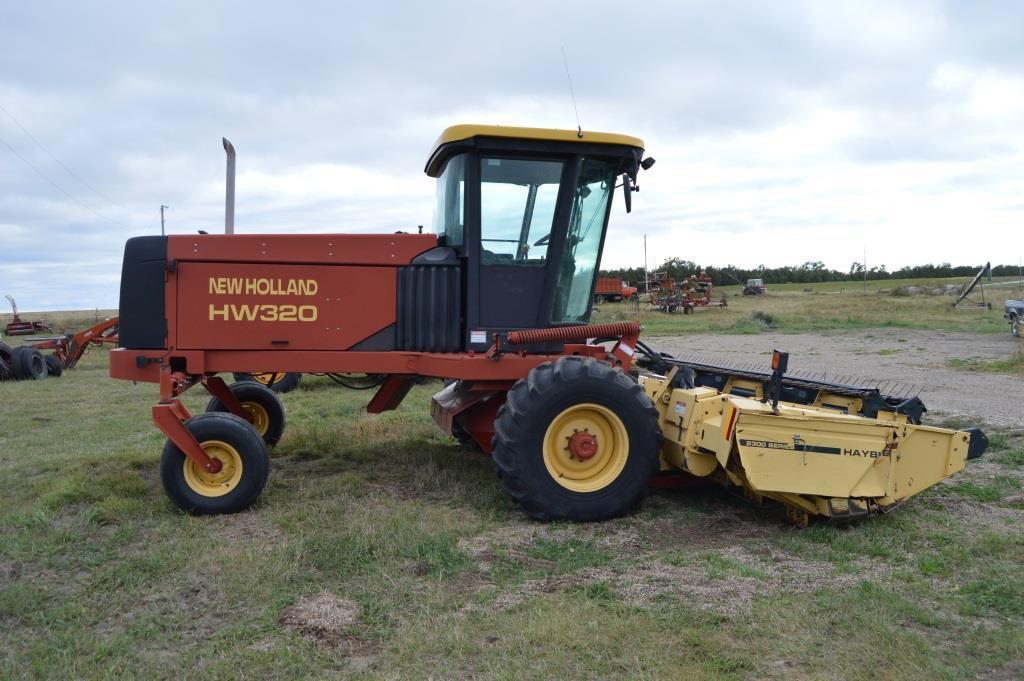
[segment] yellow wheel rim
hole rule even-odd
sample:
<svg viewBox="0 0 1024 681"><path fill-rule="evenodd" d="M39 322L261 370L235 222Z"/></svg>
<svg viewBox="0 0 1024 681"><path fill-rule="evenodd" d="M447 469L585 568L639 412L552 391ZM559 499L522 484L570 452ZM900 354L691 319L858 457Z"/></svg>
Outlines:
<svg viewBox="0 0 1024 681"><path fill-rule="evenodd" d="M242 402L242 407L251 415L252 419L251 423L255 429L261 436L265 435L269 427L269 413L265 407L255 402L248 402Z"/></svg>
<svg viewBox="0 0 1024 681"><path fill-rule="evenodd" d="M218 497L228 494L237 486L241 479L243 471L243 465L241 457L236 448L222 441L216 440L209 440L200 444L207 456L221 462L222 468L218 473L210 473L204 470L191 459L186 457L183 464L184 478L189 487L196 493L206 497Z"/></svg>
<svg viewBox="0 0 1024 681"><path fill-rule="evenodd" d="M284 375L283 373L264 372L262 373L254 373L250 375L258 382L269 387L283 379Z"/></svg>
<svg viewBox="0 0 1024 681"><path fill-rule="evenodd" d="M548 472L557 483L569 490L585 493L601 490L616 480L624 468L628 458L629 439L625 426L617 415L606 407L591 403L583 403L568 408L558 414L548 427L543 440L543 459Z"/></svg>

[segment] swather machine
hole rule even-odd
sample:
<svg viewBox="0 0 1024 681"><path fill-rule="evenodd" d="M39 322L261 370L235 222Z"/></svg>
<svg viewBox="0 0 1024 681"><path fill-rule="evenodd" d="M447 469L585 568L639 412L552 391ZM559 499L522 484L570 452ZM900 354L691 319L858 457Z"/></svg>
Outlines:
<svg viewBox="0 0 1024 681"><path fill-rule="evenodd" d="M882 512L960 469L986 446L981 431L956 431L919 425L923 404L868 388L791 378L785 371L786 355L777 353L772 373L745 372L675 360L646 348L636 322L588 325L614 190L621 185L628 212L639 173L653 166L641 140L624 135L544 129L461 125L445 129L428 157L426 173L437 181L434 233L149 236L130 239L125 248L121 286L119 348L111 352L111 376L160 385L152 420L168 438L160 464L162 485L176 506L196 514L244 510L260 495L269 474L268 450L285 431L284 409L276 394L253 380L227 385L219 373L261 371L325 373L360 372L386 376L367 408L372 414L395 408L421 377L452 379L432 400L432 417L444 431L464 436L493 456L503 489L530 515L543 519L601 520L624 513L636 504L659 469L714 479L756 500L775 499L801 524L814 515L846 519ZM205 413L191 416L178 397L197 383L213 395Z"/></svg>

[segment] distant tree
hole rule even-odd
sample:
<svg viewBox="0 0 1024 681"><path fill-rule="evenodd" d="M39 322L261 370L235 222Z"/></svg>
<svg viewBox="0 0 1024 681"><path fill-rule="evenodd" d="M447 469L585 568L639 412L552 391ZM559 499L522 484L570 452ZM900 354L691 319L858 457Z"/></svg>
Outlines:
<svg viewBox="0 0 1024 681"><path fill-rule="evenodd" d="M854 261L847 273L827 268L822 261L807 261L798 266L792 265L770 268L762 264L753 269L744 269L733 265L717 266L711 265L703 266L695 262L678 257L670 257L660 264L649 268L649 274L665 270L673 280L678 281L705 270L717 286L736 284L736 279L743 282L751 278L761 278L767 283L808 283L858 280L864 277L864 264ZM973 276L984 264L954 266L947 263L905 266L891 272L883 265L870 267L867 272L867 278L874 280L897 278L913 279ZM640 267L601 270L602 276L616 276L642 289L644 281L644 269ZM996 265L992 267L992 276L1018 276L1019 265Z"/></svg>

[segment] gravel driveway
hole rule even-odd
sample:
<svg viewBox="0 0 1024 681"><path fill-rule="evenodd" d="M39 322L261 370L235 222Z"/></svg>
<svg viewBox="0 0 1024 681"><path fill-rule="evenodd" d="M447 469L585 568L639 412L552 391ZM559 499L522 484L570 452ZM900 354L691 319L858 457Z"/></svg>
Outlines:
<svg viewBox="0 0 1024 681"><path fill-rule="evenodd" d="M771 350L776 349L790 352L789 372L824 372L826 380L849 376L859 377L869 384L892 381L903 386L918 386L920 396L932 415L960 416L1002 427L1024 428L1024 377L1002 374L976 372L950 368L946 363L951 359L991 360L1005 358L1017 351L1019 342L1007 334L972 334L914 330L875 330L860 332L834 332L819 334L787 334L731 335L697 334L681 336L649 336L642 339L654 348L682 358L695 358L728 364L757 362L768 372Z"/></svg>

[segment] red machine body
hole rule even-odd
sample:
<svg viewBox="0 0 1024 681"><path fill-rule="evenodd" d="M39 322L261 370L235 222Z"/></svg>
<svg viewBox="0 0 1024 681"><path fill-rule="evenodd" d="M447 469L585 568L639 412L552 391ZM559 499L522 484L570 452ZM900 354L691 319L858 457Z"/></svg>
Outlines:
<svg viewBox="0 0 1024 681"><path fill-rule="evenodd" d="M430 352L358 349L361 343L396 323L396 293L399 270L438 245L435 235L400 234L392 235L208 235L166 237L167 255L162 267L166 326L165 348L117 348L110 353L111 377L160 384L160 404L154 408L154 421L174 441L188 432L172 425L189 417L176 397L199 381L213 392L223 390L215 374L271 366L275 371L389 374L367 408L373 414L396 408L419 376L459 380L459 399L439 392L432 411L439 426L450 434L456 421L488 452L494 416L510 386L536 366L566 354L596 356L628 370L639 329L636 323L564 326L496 335L488 352ZM620 339L613 349L585 344L586 339L612 336ZM558 344L551 352L536 352L543 345ZM182 451L196 450L186 443Z"/></svg>
<svg viewBox="0 0 1024 681"><path fill-rule="evenodd" d="M628 199L639 170L651 167L640 140L622 135L482 126L456 126L444 132L428 159L426 173L437 180L434 234L209 234L135 237L127 242L123 261L117 348L110 353L110 375L119 379L157 383L161 392L152 419L170 441L164 457L175 464L163 470L165 488L180 507L199 512L230 512L247 506L266 482L258 470L268 464L263 444L274 444L284 423L280 404L255 387L227 386L218 373L264 371L385 376L366 409L375 413L396 408L421 377L449 379L449 385L433 397L432 417L446 433L467 434L489 453L499 411L512 387L536 368L570 355L596 359L615 378L631 367L640 329L637 324L588 325L614 190L621 186ZM193 385L203 385L213 396L230 418L207 413L193 418L178 397ZM572 451L591 452L597 445L579 438ZM574 380L591 380L579 373L580 360L573 359ZM636 393L636 384L628 381L617 390Z"/></svg>

